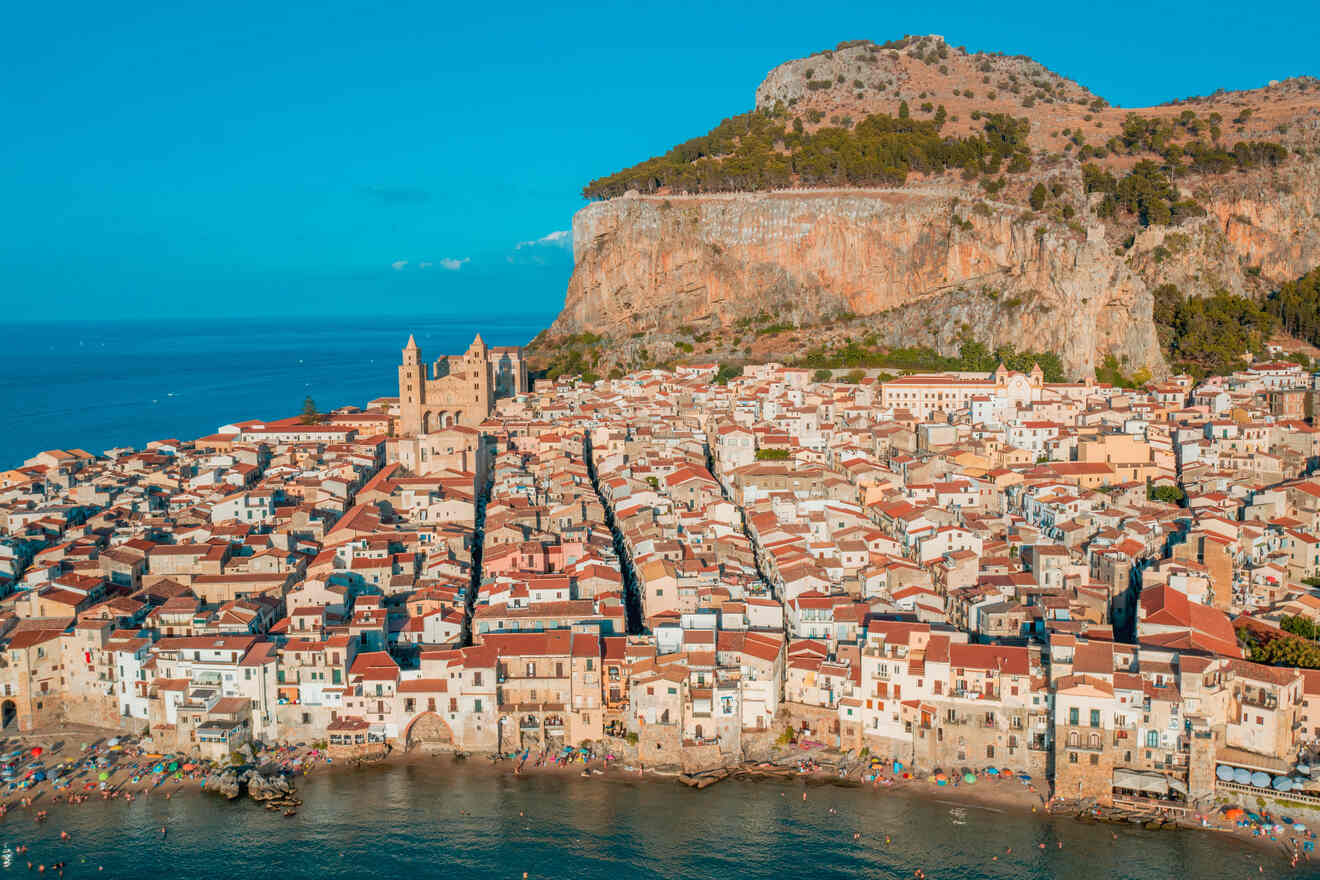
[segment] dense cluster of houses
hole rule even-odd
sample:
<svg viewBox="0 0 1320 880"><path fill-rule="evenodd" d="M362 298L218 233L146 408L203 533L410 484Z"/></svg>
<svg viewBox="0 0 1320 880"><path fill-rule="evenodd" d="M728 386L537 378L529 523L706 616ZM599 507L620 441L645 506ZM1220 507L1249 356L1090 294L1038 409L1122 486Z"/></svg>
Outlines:
<svg viewBox="0 0 1320 880"><path fill-rule="evenodd" d="M412 746L513 752L609 740L647 766L733 762L785 734L926 768L1007 768L1049 779L1060 798L1193 800L1235 783L1233 770L1266 775L1305 797L1311 781L1294 767L1320 737L1320 673L1250 662L1240 640L1297 639L1295 621L1320 622L1320 501L1311 375L1287 361L1197 383L1183 376L1139 389L1044 381L1040 371L869 378L846 384L773 363L720 384L713 364L586 382L567 377L493 396L485 417L404 420L397 397L315 418L236 422L196 441L160 440L141 450L48 450L0 476L0 701L4 724L27 730L75 722L148 733L161 747L223 758L250 741L316 741L353 756ZM400 396L417 395L406 349ZM463 357L469 376L489 359L480 347Z"/></svg>

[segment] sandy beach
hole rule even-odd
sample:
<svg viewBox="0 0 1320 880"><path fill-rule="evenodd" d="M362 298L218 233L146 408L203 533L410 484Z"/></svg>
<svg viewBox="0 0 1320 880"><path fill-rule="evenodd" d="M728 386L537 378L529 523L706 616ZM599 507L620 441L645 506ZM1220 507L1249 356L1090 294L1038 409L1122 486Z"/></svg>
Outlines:
<svg viewBox="0 0 1320 880"><path fill-rule="evenodd" d="M14 781L5 781L0 800L0 821L57 821L60 810L197 794L222 799L202 786L209 775L224 768L144 751L134 739L85 727L0 739L0 756L22 755ZM977 774L974 784L959 780L937 785L927 776L904 778L885 769L874 770L862 762L845 774L821 768L795 773L793 760L811 761L825 751L832 760L841 754L823 749L815 754L787 754L773 773L748 763L727 776L765 786L767 795L829 803L829 788L842 787L872 793L877 797L918 799L980 814L1008 813L1077 816L1077 808L1053 806L1033 782L1014 777ZM264 773L286 773L296 790L303 775L370 773L411 766L459 774L531 778L550 776L580 779L582 784L646 781L653 784L681 786L678 772L641 769L618 759L563 760L561 756L531 754L525 759L476 753L460 757L452 753L396 750L376 761L331 760L324 752L306 745L274 747L257 752L255 765ZM1142 831L1151 834L1207 831L1236 839L1260 852L1266 862L1289 861L1291 844L1313 838L1311 830L1277 835L1235 825L1217 816L1192 815L1178 823L1179 831ZM46 779L24 784L24 773L40 767ZM1114 838L1135 828L1115 827ZM702 797L701 791L692 788L692 797ZM1298 857L1309 863L1308 853Z"/></svg>

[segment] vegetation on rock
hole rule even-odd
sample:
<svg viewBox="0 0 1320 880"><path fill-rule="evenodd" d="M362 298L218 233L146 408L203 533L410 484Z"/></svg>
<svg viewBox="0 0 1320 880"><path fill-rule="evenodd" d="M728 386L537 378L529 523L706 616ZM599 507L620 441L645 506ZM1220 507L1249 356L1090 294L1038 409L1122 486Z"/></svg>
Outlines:
<svg viewBox="0 0 1320 880"><path fill-rule="evenodd" d="M989 373L1001 363L1010 369L1025 372L1039 364L1047 382L1060 382L1066 380L1059 356L1052 352L1017 352L1012 345L1001 346L992 351L981 342L963 342L957 357L941 355L931 347L883 348L873 336L861 341L850 340L834 347L819 346L807 351L797 365L810 368L883 368L904 371L960 371Z"/></svg>
<svg viewBox="0 0 1320 880"><path fill-rule="evenodd" d="M582 192L586 198L612 198L633 189L642 192L702 193L763 190L793 186L895 186L903 184L910 172L937 172L956 167L971 176L997 174L1007 163L1007 170L1016 173L1030 169L1028 145L1029 121L998 113L985 115L981 134L962 138L940 137L938 122L879 114L869 116L853 127L834 125L810 133L788 125L785 112L752 111L725 120L707 134L679 144L664 154L590 183Z"/></svg>
<svg viewBox="0 0 1320 880"><path fill-rule="evenodd" d="M1320 345L1320 266L1296 280L1284 284L1267 298L1264 306L1270 313L1278 318L1283 330L1312 344Z"/></svg>
<svg viewBox="0 0 1320 880"><path fill-rule="evenodd" d="M1246 365L1245 355L1263 355L1265 345L1276 326L1276 318L1254 300L1220 291L1212 296L1186 298L1176 285L1166 284L1155 289L1153 315L1160 343L1171 366L1177 371L1186 372L1199 379L1207 375L1222 375L1241 369Z"/></svg>

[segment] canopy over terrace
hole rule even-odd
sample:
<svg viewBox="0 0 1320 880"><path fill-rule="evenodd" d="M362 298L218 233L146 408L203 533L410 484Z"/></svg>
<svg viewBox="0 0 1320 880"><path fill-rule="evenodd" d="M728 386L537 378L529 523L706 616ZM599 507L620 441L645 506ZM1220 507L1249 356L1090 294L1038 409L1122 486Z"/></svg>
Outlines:
<svg viewBox="0 0 1320 880"><path fill-rule="evenodd" d="M1113 772L1113 788L1127 790L1162 798L1168 797L1171 790L1183 795L1187 795L1187 786L1182 780L1168 777L1159 773L1117 768Z"/></svg>

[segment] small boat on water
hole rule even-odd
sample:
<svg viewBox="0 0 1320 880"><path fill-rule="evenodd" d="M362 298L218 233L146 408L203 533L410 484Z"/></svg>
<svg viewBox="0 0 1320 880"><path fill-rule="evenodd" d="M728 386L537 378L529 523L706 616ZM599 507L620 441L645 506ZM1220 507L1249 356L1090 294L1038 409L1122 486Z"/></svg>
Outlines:
<svg viewBox="0 0 1320 880"><path fill-rule="evenodd" d="M296 815L296 810L291 808L286 810L282 813L284 817L291 817Z"/></svg>

